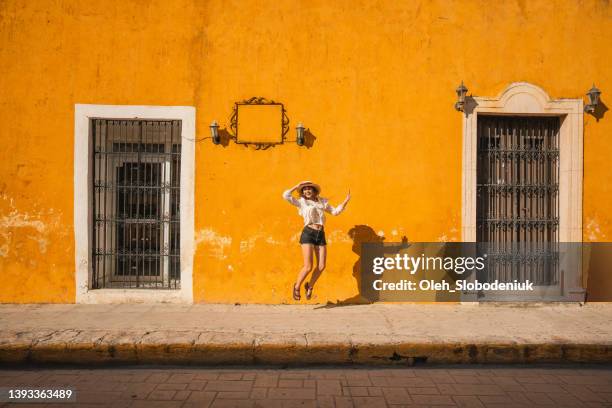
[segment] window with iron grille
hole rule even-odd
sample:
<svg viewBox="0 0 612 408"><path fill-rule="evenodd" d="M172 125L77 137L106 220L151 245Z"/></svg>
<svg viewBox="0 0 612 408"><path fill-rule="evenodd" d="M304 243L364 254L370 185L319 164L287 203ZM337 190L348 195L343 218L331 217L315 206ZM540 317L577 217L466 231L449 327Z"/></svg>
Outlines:
<svg viewBox="0 0 612 408"><path fill-rule="evenodd" d="M137 120L91 119L93 150L93 288L145 288L180 289L180 202L181 120Z"/></svg>
<svg viewBox="0 0 612 408"><path fill-rule="evenodd" d="M528 279L536 285L558 285L559 197L559 139L560 117L529 117L480 115L478 119L477 184L477 242L487 242L489 261L484 275L480 279L507 281Z"/></svg>

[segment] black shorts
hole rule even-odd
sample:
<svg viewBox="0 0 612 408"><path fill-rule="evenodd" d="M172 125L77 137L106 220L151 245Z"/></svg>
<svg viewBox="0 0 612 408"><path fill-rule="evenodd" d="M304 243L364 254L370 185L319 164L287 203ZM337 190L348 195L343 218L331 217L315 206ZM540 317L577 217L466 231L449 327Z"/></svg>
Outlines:
<svg viewBox="0 0 612 408"><path fill-rule="evenodd" d="M317 246L322 246L326 245L325 234L324 230L318 230L305 226L301 234L300 239L300 244L311 244Z"/></svg>

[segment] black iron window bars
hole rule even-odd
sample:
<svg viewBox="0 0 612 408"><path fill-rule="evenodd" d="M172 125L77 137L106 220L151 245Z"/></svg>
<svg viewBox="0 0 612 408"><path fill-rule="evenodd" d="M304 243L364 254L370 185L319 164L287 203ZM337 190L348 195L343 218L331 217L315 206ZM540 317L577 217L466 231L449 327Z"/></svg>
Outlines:
<svg viewBox="0 0 612 408"><path fill-rule="evenodd" d="M536 117L490 116L483 115L478 117L477 186L477 241L487 243L488 261L486 275L487 280L511 281L515 279L523 281L528 279L538 285L556 285L558 281L558 252L557 247L559 230L559 139L560 117Z"/></svg>
<svg viewBox="0 0 612 408"><path fill-rule="evenodd" d="M93 271L92 288L147 288L170 289L180 288L180 172L181 150L181 122L174 120L135 120L91 119L93 150Z"/></svg>

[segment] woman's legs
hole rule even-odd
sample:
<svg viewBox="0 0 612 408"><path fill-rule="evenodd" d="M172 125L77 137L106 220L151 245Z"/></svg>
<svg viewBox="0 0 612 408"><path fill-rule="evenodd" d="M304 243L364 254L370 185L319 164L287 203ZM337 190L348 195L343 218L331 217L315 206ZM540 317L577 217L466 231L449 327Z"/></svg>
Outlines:
<svg viewBox="0 0 612 408"><path fill-rule="evenodd" d="M326 266L326 244L321 246L315 246L314 248L316 255L317 260L317 264L315 269L312 274L309 283L309 287L313 287L315 283L318 279L324 270Z"/></svg>
<svg viewBox="0 0 612 408"><path fill-rule="evenodd" d="M301 244L302 251L303 257L303 266L298 274L297 279L295 286L300 289L302 283L310 272L312 268L313 253L314 245L310 244Z"/></svg>

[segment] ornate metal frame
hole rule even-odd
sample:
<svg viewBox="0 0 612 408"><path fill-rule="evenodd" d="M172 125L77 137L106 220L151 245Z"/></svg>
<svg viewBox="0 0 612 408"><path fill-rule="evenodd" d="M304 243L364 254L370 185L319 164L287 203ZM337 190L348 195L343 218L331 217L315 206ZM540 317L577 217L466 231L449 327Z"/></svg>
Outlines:
<svg viewBox="0 0 612 408"><path fill-rule="evenodd" d="M230 128L232 136L236 144L252 145L256 146L256 149L265 149L285 142L285 136L289 130L289 119L283 104L263 97L252 97L252 98L235 103L232 114L230 118ZM280 142L262 142L252 141L246 142L238 140L238 107L241 105L277 105L281 107L282 116L281 123L281 138Z"/></svg>

